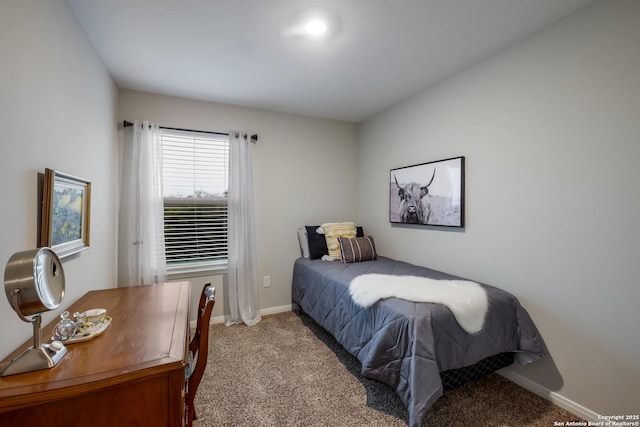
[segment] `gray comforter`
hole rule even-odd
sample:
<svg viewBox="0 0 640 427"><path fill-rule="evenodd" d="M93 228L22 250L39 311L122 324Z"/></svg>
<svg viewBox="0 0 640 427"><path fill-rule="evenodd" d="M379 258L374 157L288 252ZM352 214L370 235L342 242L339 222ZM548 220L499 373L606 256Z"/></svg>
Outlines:
<svg viewBox="0 0 640 427"><path fill-rule="evenodd" d="M431 303L416 303L395 298L384 299L365 309L355 304L349 293L349 283L356 276L372 273L421 276L437 279L458 279L455 276L383 257L373 261L348 264L298 258L294 265L292 291L292 299L306 313L335 337L338 342L361 362L363 375L384 382L395 389L408 409L410 427L419 426L424 415L443 392L439 371L469 366L487 357L504 352L514 352L519 363L526 364L544 356L543 345L536 327L516 297L507 292L488 285L481 285L486 289L489 300L489 307L482 330L474 334L468 334L461 328L450 310L443 305Z"/></svg>

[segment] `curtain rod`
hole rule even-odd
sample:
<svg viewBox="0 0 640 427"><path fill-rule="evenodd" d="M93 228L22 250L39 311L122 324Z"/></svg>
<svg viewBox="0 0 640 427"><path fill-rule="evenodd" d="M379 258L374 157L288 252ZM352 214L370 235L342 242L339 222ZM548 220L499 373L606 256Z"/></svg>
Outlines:
<svg viewBox="0 0 640 427"><path fill-rule="evenodd" d="M196 130L180 128L169 127L159 126L160 129L180 131L193 132L199 133L219 135L223 135L228 136L229 134L227 133L210 131ZM256 143L258 141L258 137L257 133L250 136L252 143ZM123 123L123 127L129 127L133 126L133 123L125 120Z"/></svg>

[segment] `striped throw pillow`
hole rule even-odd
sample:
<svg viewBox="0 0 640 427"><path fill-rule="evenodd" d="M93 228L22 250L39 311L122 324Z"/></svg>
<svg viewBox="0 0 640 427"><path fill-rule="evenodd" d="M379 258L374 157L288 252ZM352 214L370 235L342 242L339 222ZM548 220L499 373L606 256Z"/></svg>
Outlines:
<svg viewBox="0 0 640 427"><path fill-rule="evenodd" d="M372 236L365 236L367 237L347 238L340 238L338 239L340 247L341 259L343 263L351 263L365 261L376 260L377 258L374 241Z"/></svg>

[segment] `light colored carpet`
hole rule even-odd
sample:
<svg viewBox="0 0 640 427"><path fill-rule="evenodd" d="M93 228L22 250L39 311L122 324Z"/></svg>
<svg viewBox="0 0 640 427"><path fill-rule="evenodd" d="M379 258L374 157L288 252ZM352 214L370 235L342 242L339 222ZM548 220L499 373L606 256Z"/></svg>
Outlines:
<svg viewBox="0 0 640 427"><path fill-rule="evenodd" d="M195 399L196 411L199 419L194 423L194 427L251 426L406 426L408 418L406 410L394 390L386 385L361 376L359 362L339 346L333 338L308 317L289 312L265 317L255 327L213 325L210 332L210 355L204 376ZM580 420L573 415L496 374L445 393L430 410L422 424L426 426L521 426L542 427L553 426L555 421Z"/></svg>

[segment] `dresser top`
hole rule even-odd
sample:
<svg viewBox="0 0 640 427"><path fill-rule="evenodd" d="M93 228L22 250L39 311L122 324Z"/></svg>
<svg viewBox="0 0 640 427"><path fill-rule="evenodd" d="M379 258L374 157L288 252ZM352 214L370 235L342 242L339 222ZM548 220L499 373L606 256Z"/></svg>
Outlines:
<svg viewBox="0 0 640 427"><path fill-rule="evenodd" d="M64 398L160 372L185 368L187 361L187 341L189 337L190 282L169 283L90 291L68 308L69 313L80 312L94 308L104 308L112 319L111 324L102 334L87 341L67 344L68 353L54 368L3 377L0 377L0 412L54 398ZM0 370L32 344L31 339L0 363ZM57 319L42 328L43 342L49 342Z"/></svg>

